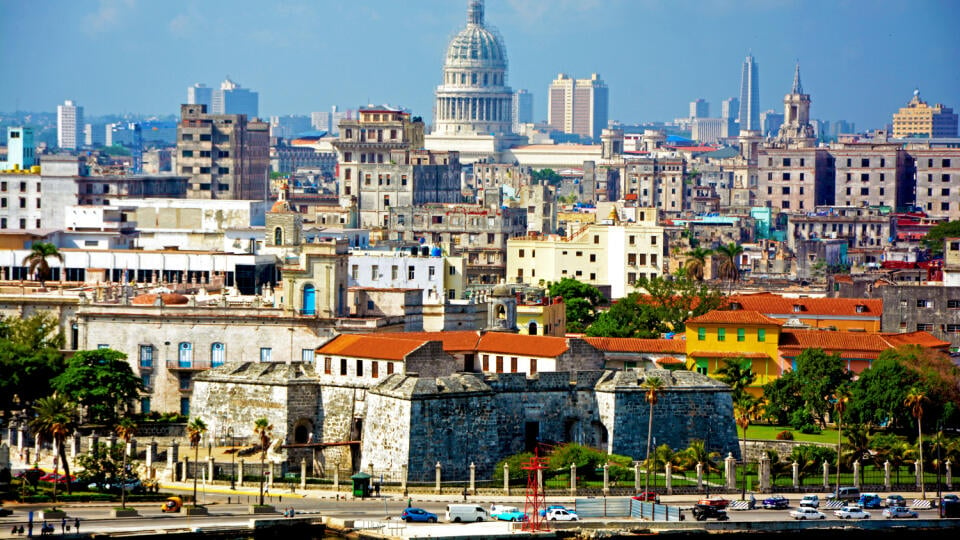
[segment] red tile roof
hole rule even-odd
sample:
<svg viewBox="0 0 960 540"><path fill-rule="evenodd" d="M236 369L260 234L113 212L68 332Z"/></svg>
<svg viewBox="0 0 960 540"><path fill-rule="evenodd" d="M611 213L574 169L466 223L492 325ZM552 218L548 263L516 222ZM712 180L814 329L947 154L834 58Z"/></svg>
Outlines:
<svg viewBox="0 0 960 540"><path fill-rule="evenodd" d="M735 295L727 298L727 310L735 303L740 305L739 309L757 311L770 315L785 316L791 318L801 318L815 316L853 316L879 318L882 314L883 304L881 299L831 298L791 298L771 293L759 293L746 295ZM863 306L861 311L857 312L857 306ZM795 306L800 306L800 311L795 311Z"/></svg>
<svg viewBox="0 0 960 540"><path fill-rule="evenodd" d="M653 339L631 338L593 337L587 337L583 339L599 350L610 352L629 352L652 353L685 353L686 348L686 344L685 340L677 339Z"/></svg>
<svg viewBox="0 0 960 540"><path fill-rule="evenodd" d="M477 346L477 352L499 353L541 357L558 357L569 349L566 339L557 337L520 335L496 332L487 332L481 337Z"/></svg>
<svg viewBox="0 0 960 540"><path fill-rule="evenodd" d="M756 359L770 359L769 355L762 353L739 352L703 351L696 351L688 354L688 357L711 358L733 358Z"/></svg>
<svg viewBox="0 0 960 540"><path fill-rule="evenodd" d="M655 360L656 364L661 365L673 365L684 364L685 362L675 357L662 357Z"/></svg>
<svg viewBox="0 0 960 540"><path fill-rule="evenodd" d="M883 338L894 347L898 347L904 345L917 345L928 348L946 348L950 347L951 343L947 341L942 341L926 331L917 331L906 333L882 333Z"/></svg>
<svg viewBox="0 0 960 540"><path fill-rule="evenodd" d="M360 358L367 358L387 360L402 360L409 354L424 344L427 340L422 340L387 337L374 337L370 335L344 334L335 338L318 349L316 355L336 355Z"/></svg>
<svg viewBox="0 0 960 540"><path fill-rule="evenodd" d="M779 348L791 351L812 348L819 348L829 353L838 352L843 352L845 356L854 351L865 351L877 355L883 350L891 347L879 334L872 333L814 330L784 329L781 334Z"/></svg>
<svg viewBox="0 0 960 540"><path fill-rule="evenodd" d="M692 324L736 324L767 325L782 326L783 322L769 317L758 311L752 310L736 310L732 311L724 310L714 310L700 316L686 320L686 327Z"/></svg>
<svg viewBox="0 0 960 540"><path fill-rule="evenodd" d="M442 341L444 351L449 353L462 352L466 351L471 352L475 351L480 337L480 333L476 331L445 331L443 332L414 332L392 333L378 333L364 334L369 337L376 338L405 339L423 341Z"/></svg>

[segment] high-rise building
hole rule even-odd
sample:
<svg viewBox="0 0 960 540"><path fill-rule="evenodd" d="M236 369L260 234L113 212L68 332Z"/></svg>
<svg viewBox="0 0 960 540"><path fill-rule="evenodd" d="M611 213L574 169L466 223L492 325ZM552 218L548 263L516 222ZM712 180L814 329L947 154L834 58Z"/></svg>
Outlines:
<svg viewBox="0 0 960 540"><path fill-rule="evenodd" d="M273 137L281 137L285 139L293 139L296 135L310 131L312 126L311 117L300 115L287 115L283 116L270 116L270 135Z"/></svg>
<svg viewBox="0 0 960 540"><path fill-rule="evenodd" d="M0 170L25 169L29 169L36 163L33 130L29 127L16 126L18 127L7 127L7 159L4 161L0 161Z"/></svg>
<svg viewBox="0 0 960 540"><path fill-rule="evenodd" d="M920 98L919 89L917 89L908 104L893 115L893 137L900 138L913 136L930 137L958 137L958 115L951 109L939 103L932 107Z"/></svg>
<svg viewBox="0 0 960 540"><path fill-rule="evenodd" d="M268 191L269 147L269 124L247 119L246 115L220 115L208 114L204 105L181 105L181 119L177 131L177 172L190 177L188 192L189 198L266 200Z"/></svg>
<svg viewBox="0 0 960 540"><path fill-rule="evenodd" d="M743 62L740 90L739 105L739 122L741 131L746 130L760 131L760 127L759 91L759 67L750 53Z"/></svg>
<svg viewBox="0 0 960 540"><path fill-rule="evenodd" d="M242 87L227 77L221 84L220 89L212 91L212 110L212 114L219 115L244 114L251 120L259 116L258 103L258 93Z"/></svg>
<svg viewBox="0 0 960 540"><path fill-rule="evenodd" d="M779 132L780 128L784 121L784 115L781 113L777 113L775 110L771 109L760 113L761 123L761 134L765 137L773 137Z"/></svg>
<svg viewBox="0 0 960 540"><path fill-rule="evenodd" d="M721 101L721 117L727 119L736 120L739 114L739 100L735 97L731 97Z"/></svg>
<svg viewBox="0 0 960 540"><path fill-rule="evenodd" d="M202 83L197 83L187 89L187 104L204 105L206 106L208 111L213 111L213 89L208 87Z"/></svg>
<svg viewBox="0 0 960 540"><path fill-rule="evenodd" d="M535 122L533 121L533 94L525 89L519 89L514 93L513 100L513 116L515 124L515 132L518 125Z"/></svg>
<svg viewBox="0 0 960 540"><path fill-rule="evenodd" d="M698 98L698 99L690 103L689 110L689 118L705 118L709 117L709 104L704 98Z"/></svg>
<svg viewBox="0 0 960 540"><path fill-rule="evenodd" d="M553 129L561 132L599 139L602 130L607 126L608 116L608 88L596 72L588 79L574 79L561 72L551 84L548 94L548 123Z"/></svg>
<svg viewBox="0 0 960 540"><path fill-rule="evenodd" d="M810 96L804 93L800 80L799 62L797 63L791 92L784 97L784 117L783 122L778 131L777 138L780 142L791 147L801 148L814 146L817 139L816 133L809 116L811 101Z"/></svg>
<svg viewBox="0 0 960 540"><path fill-rule="evenodd" d="M83 139L83 107L77 105L71 100L66 100L63 105L58 105L57 109L58 131L58 147L62 149L77 149L82 145Z"/></svg>

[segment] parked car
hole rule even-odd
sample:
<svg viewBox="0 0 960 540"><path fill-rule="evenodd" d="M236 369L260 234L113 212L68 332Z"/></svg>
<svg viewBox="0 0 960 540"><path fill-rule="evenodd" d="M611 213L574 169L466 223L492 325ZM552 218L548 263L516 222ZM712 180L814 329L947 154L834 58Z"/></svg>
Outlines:
<svg viewBox="0 0 960 540"><path fill-rule="evenodd" d="M849 505L843 507L840 509L835 511L835 515L839 518L844 519L870 519L870 514L857 505Z"/></svg>
<svg viewBox="0 0 960 540"><path fill-rule="evenodd" d="M650 491L648 492L644 492L638 493L632 497L635 500L646 502L650 502L659 503L660 501L659 495L654 492Z"/></svg>
<svg viewBox="0 0 960 540"><path fill-rule="evenodd" d="M145 489L142 483L139 479L129 479L124 482L107 483L102 484L102 491L115 493L119 493L122 490L128 493L141 493L145 491ZM89 490L100 490L101 488L95 481L87 486Z"/></svg>
<svg viewBox="0 0 960 540"><path fill-rule="evenodd" d="M404 509L400 516L403 521L410 522L422 522L437 523L437 515L420 508L414 507L409 507Z"/></svg>
<svg viewBox="0 0 960 540"><path fill-rule="evenodd" d="M806 506L802 506L789 512L789 516L797 520L816 520L814 519L822 520L826 518L825 514L824 514L813 507Z"/></svg>
<svg viewBox="0 0 960 540"><path fill-rule="evenodd" d="M553 509L548 511L546 515L546 519L550 521L578 521L579 519L578 515L575 512L564 509Z"/></svg>
<svg viewBox="0 0 960 540"><path fill-rule="evenodd" d="M845 501L858 501L861 495L860 489L856 487L848 486L846 487L840 487L832 494L832 498Z"/></svg>
<svg viewBox="0 0 960 540"><path fill-rule="evenodd" d="M892 506L894 507L889 507L883 510L882 514L886 519L899 518L918 518L918 512L912 510L904 506Z"/></svg>
<svg viewBox="0 0 960 540"><path fill-rule="evenodd" d="M789 508L790 504L789 500L782 496L776 495L767 498L763 500L762 505L764 509L785 509Z"/></svg>
<svg viewBox="0 0 960 540"><path fill-rule="evenodd" d="M722 521L729 519L724 506L698 503L694 505L692 512L694 517L697 521L703 521L707 519L712 518Z"/></svg>
<svg viewBox="0 0 960 540"><path fill-rule="evenodd" d="M874 493L862 493L857 503L863 508L868 509L878 509L882 507L883 501L879 495Z"/></svg>
<svg viewBox="0 0 960 540"><path fill-rule="evenodd" d="M886 497L885 502L886 507L896 507L907 506L906 501L903 496L896 494L891 494Z"/></svg>
<svg viewBox="0 0 960 540"><path fill-rule="evenodd" d="M721 509L725 509L730 504L730 500L725 499L718 497L709 498L699 499L696 504L701 505L715 507Z"/></svg>
<svg viewBox="0 0 960 540"><path fill-rule="evenodd" d="M959 497L955 494L945 494L942 496L942 500L949 503L960 503L960 497Z"/></svg>
<svg viewBox="0 0 960 540"><path fill-rule="evenodd" d="M819 497L816 495L804 495L798 505L802 508L806 507L815 509L819 507Z"/></svg>
<svg viewBox="0 0 960 540"><path fill-rule="evenodd" d="M549 511L558 509L561 510L568 510L562 505L550 505L545 508L540 510L539 513L544 518Z"/></svg>
<svg viewBox="0 0 960 540"><path fill-rule="evenodd" d="M516 507L512 506L494 505L491 508L490 514L492 518L501 521L512 521L510 522L526 521L527 517L525 513L521 511Z"/></svg>
<svg viewBox="0 0 960 540"><path fill-rule="evenodd" d="M62 484L69 482L76 482L76 477L72 475L68 476L64 474L51 472L44 475L39 478L39 481Z"/></svg>

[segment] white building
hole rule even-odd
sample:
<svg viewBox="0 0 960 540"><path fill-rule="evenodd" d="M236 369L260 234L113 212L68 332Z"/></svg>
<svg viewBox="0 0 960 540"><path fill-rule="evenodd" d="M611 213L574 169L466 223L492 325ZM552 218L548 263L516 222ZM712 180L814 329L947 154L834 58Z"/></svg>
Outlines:
<svg viewBox="0 0 960 540"><path fill-rule="evenodd" d="M447 298L452 299L462 298L464 291L465 259L461 257L447 257L440 254L436 248L428 255L414 255L407 251L355 251L350 254L348 264L350 273L348 281L350 287L359 287L381 289L421 289L423 293L423 305L443 304Z"/></svg>
<svg viewBox="0 0 960 540"><path fill-rule="evenodd" d="M58 105L57 109L58 129L58 147L62 149L67 149L76 150L82 145L83 137L83 107L77 105L71 100L66 100L63 105Z"/></svg>
<svg viewBox="0 0 960 540"><path fill-rule="evenodd" d="M249 121L259 116L258 93L241 87L241 86L228 78L221 83L221 88L212 92L212 113L210 107L207 111L214 115L233 114L246 114Z"/></svg>
<svg viewBox="0 0 960 540"><path fill-rule="evenodd" d="M0 171L18 169L29 169L36 164L33 129L29 127L18 127L7 127L7 159L4 161L0 161Z"/></svg>

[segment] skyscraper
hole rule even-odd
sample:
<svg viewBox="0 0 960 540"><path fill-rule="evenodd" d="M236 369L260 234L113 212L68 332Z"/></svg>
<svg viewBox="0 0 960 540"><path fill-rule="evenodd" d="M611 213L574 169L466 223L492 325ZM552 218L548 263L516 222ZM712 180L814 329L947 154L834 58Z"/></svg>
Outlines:
<svg viewBox="0 0 960 540"><path fill-rule="evenodd" d="M734 97L730 97L730 98L723 100L721 106L721 118L729 119L735 121L736 121L739 111L740 103L738 99Z"/></svg>
<svg viewBox="0 0 960 540"><path fill-rule="evenodd" d="M213 89L208 87L202 83L197 83L187 89L187 104L206 105L208 111L212 109L212 103Z"/></svg>
<svg viewBox="0 0 960 540"><path fill-rule="evenodd" d="M698 98L698 99L690 103L689 110L689 118L705 118L709 117L709 104L704 98Z"/></svg>
<svg viewBox="0 0 960 540"><path fill-rule="evenodd" d="M220 115L227 114L246 114L249 120L259 116L258 111L258 93L242 87L227 77L221 84L220 89L212 91L212 114Z"/></svg>
<svg viewBox="0 0 960 540"><path fill-rule="evenodd" d="M561 72L551 84L548 94L548 124L554 129L561 132L599 139L602 130L607 126L608 116L608 88L596 72L588 79L574 79Z"/></svg>
<svg viewBox="0 0 960 540"><path fill-rule="evenodd" d="M522 124L533 122L533 94L525 89L520 89L515 92L513 99L513 115L515 126Z"/></svg>
<svg viewBox="0 0 960 540"><path fill-rule="evenodd" d="M759 77L758 66L755 61L753 55L749 54L743 62L740 90L740 99L739 118L740 130L760 130L759 87Z"/></svg>
<svg viewBox="0 0 960 540"><path fill-rule="evenodd" d="M58 147L62 149L69 149L74 150L80 147L83 141L83 107L77 105L71 100L66 100L63 105L58 105L57 109L58 131Z"/></svg>

